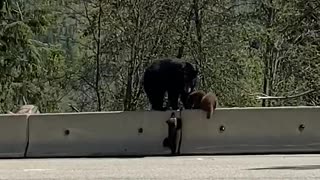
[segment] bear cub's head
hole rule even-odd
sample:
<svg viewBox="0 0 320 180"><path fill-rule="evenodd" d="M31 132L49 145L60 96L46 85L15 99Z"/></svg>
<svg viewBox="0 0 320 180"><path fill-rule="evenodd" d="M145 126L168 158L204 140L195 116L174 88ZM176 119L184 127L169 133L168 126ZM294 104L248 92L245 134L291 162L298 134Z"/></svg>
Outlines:
<svg viewBox="0 0 320 180"><path fill-rule="evenodd" d="M201 107L200 108L201 101L206 94L205 92L201 90L196 90L198 91L194 91L188 95L188 97L186 101L185 108L188 109L200 109Z"/></svg>

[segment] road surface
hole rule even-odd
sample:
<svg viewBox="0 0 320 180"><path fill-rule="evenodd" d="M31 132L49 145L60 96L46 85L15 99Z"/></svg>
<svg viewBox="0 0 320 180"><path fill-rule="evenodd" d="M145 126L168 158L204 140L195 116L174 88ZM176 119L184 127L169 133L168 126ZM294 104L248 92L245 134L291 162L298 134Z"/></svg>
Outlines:
<svg viewBox="0 0 320 180"><path fill-rule="evenodd" d="M28 180L44 180L59 179L66 180L73 179L78 180L87 179L94 180L131 179L160 180L189 179L187 180L202 179L265 179L269 180L280 179L294 179L298 180L305 179L320 179L320 155L256 155L243 156L190 156L168 157L123 158L93 158L31 159L0 159L0 179L17 180L15 179Z"/></svg>

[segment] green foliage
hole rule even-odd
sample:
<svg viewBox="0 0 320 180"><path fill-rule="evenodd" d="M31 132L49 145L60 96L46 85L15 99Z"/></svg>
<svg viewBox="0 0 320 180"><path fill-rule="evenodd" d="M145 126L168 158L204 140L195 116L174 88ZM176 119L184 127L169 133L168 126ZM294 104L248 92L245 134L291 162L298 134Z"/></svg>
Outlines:
<svg viewBox="0 0 320 180"><path fill-rule="evenodd" d="M0 101L0 111L4 112L12 109L19 105L26 103L37 104L42 112L58 111L57 105L62 92L61 85L61 78L63 79L65 75L64 68L64 54L59 47L52 45L45 44L34 39L35 35L40 33L39 28L43 30L47 23L31 24L29 22L36 19L32 17L25 16L25 18L21 18L23 14L27 16L28 12L22 11L23 5L16 3L21 7L10 7L10 11L5 12L9 20L2 20L0 31L0 50L0 70L1 74L0 79L1 88ZM20 11L19 15L12 13L18 11ZM44 17L44 14L40 15Z"/></svg>
<svg viewBox="0 0 320 180"><path fill-rule="evenodd" d="M0 111L5 112L27 101L40 107L40 112L70 111L69 104L72 104L82 111L111 110L132 110L147 109L148 103L141 85L144 69L155 59L162 57L180 57L195 64L201 73L199 89L216 93L221 107L305 105L320 105L318 90L300 97L281 100L270 100L263 102L256 100L256 95L261 93L271 96L286 96L296 94L313 89L319 89L320 75L320 33L319 29L320 5L318 1L251 0L247 1L206 1L202 0L178 1L130 1L70 0L58 1L44 0L12 1L0 1Z"/></svg>

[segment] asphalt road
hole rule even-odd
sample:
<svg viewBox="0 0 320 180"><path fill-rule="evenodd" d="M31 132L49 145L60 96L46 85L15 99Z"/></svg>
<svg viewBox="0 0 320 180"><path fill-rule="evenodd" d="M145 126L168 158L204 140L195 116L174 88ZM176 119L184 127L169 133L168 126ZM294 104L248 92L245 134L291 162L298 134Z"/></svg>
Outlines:
<svg viewBox="0 0 320 180"><path fill-rule="evenodd" d="M266 179L270 180L277 179L295 179L299 180L306 179L320 179L320 155L260 155L252 156L202 156L168 157L125 158L85 158L63 159L4 159L0 160L0 179L8 179L12 180L19 179L24 180L37 179L41 180L56 179L64 179L62 180L74 179L78 180L85 179L105 179L143 179L147 180L162 179L170 180L177 179L186 179L190 180L199 179Z"/></svg>

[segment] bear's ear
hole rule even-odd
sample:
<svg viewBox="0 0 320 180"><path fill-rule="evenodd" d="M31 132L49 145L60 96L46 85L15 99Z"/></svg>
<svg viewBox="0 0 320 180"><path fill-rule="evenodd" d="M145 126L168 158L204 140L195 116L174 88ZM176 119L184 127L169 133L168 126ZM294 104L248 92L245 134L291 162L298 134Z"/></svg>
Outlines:
<svg viewBox="0 0 320 180"><path fill-rule="evenodd" d="M195 69L194 74L197 76L199 74L199 70L197 69Z"/></svg>
<svg viewBox="0 0 320 180"><path fill-rule="evenodd" d="M198 70L196 69L191 70L193 71L189 71L189 75L194 78L195 78L200 74Z"/></svg>
<svg viewBox="0 0 320 180"><path fill-rule="evenodd" d="M199 72L197 67L197 65L195 69L194 67L191 63L187 62L183 65L183 67L184 73L188 74L192 76L196 76Z"/></svg>

